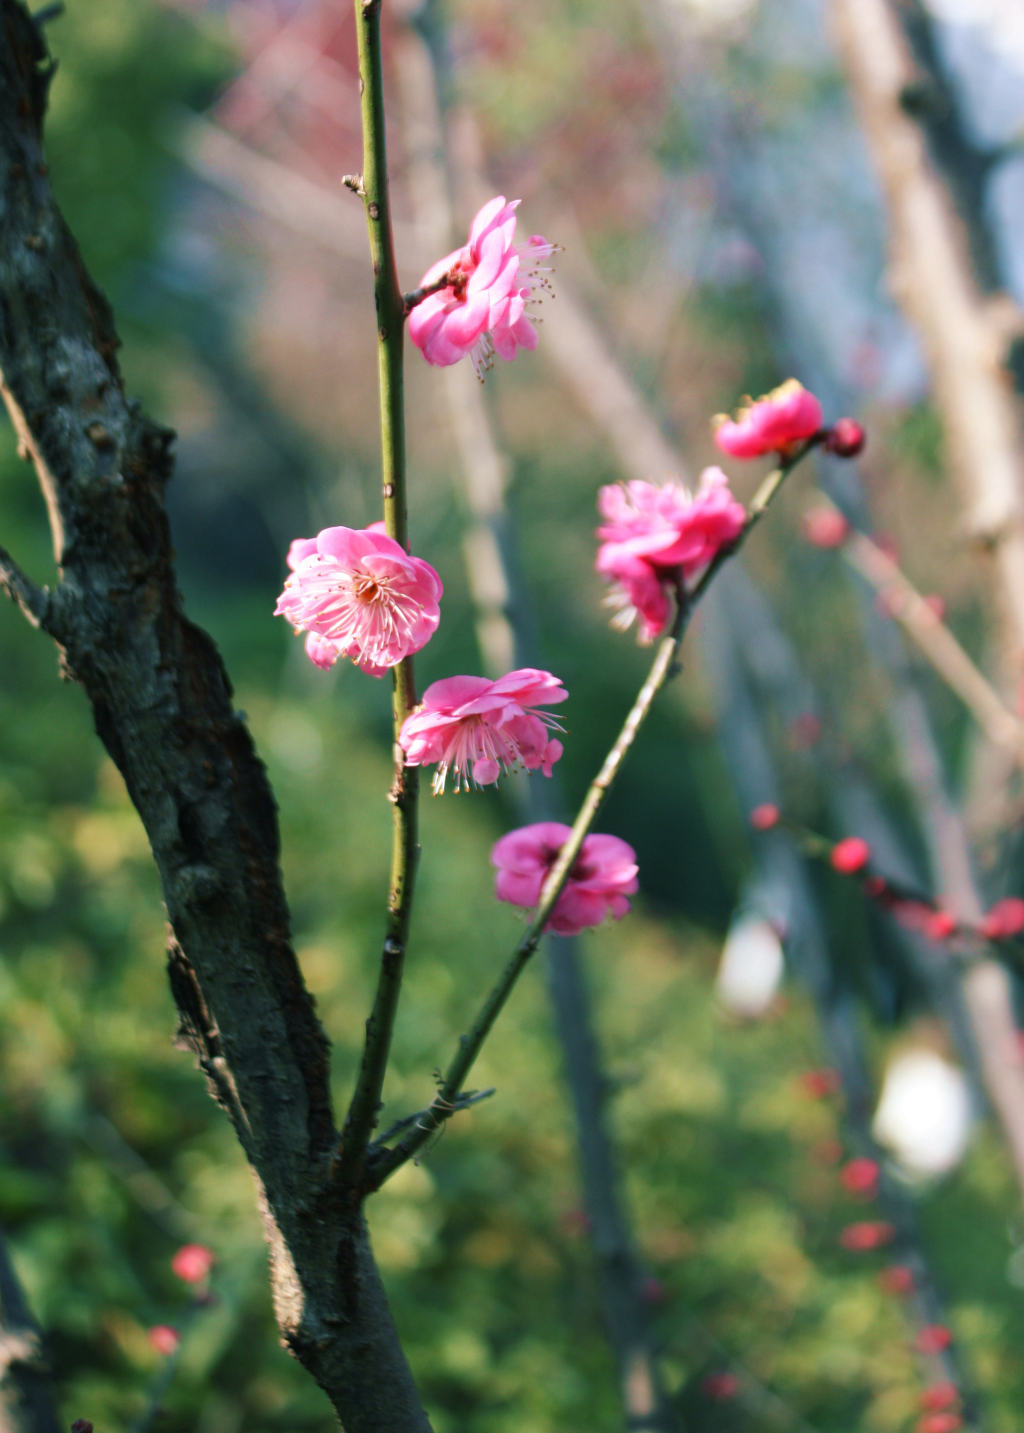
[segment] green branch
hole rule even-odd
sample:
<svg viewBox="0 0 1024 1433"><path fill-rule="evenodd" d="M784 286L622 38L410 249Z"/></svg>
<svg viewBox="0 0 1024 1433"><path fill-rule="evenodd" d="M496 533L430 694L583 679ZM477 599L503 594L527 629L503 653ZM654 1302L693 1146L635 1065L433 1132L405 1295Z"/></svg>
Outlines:
<svg viewBox="0 0 1024 1433"><path fill-rule="evenodd" d="M387 534L408 550L403 384L404 300L397 279L389 200L380 34L381 0L355 0L363 140L363 166L360 185L351 185L363 200L367 221L377 323L383 513ZM368 1019L359 1074L342 1132L337 1178L351 1193L359 1189L366 1152L376 1123L401 987L419 848L417 831L418 769L406 767L398 739L400 727L417 702L412 657L406 657L393 671L393 718L395 765L389 799L393 806L392 853L386 928L374 1005Z"/></svg>
<svg viewBox="0 0 1024 1433"><path fill-rule="evenodd" d="M400 1166L409 1160L460 1107L462 1085L525 966L536 949L545 926L577 860L584 841L656 697L675 668L675 658L697 604L724 563L741 548L775 496L785 478L818 441L812 439L803 444L764 479L749 506L744 525L735 541L720 550L689 593L680 582L673 628L659 643L652 666L614 743L588 789L568 837L542 888L540 901L531 923L480 1009L469 1031L463 1035L431 1104L418 1115L414 1127L392 1148L377 1146L371 1153L368 1186L375 1190Z"/></svg>

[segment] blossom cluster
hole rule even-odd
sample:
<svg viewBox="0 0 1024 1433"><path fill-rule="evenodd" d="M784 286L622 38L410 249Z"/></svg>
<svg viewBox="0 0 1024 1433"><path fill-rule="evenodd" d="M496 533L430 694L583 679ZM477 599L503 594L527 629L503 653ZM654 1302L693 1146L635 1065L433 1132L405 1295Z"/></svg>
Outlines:
<svg viewBox="0 0 1024 1433"><path fill-rule="evenodd" d="M439 625L443 582L432 564L407 552L379 521L362 530L336 525L292 542L286 559L290 570L274 611L305 636L306 653L315 665L327 670L344 656L367 675L379 677L425 647ZM640 640L648 643L668 629L674 609L683 609L689 583L741 540L749 518L720 467L704 470L694 494L678 483L629 482L600 489L597 572L609 582L614 626L638 625ZM550 260L557 246L538 234L516 243L517 201L497 195L477 211L465 245L432 264L406 302L410 339L430 364L449 367L468 355L481 378L497 355L508 360L539 341L529 311L549 287ZM433 682L398 731L398 746L408 767L434 766L433 792L442 794L451 775L455 791L492 786L501 774L521 770L550 776L563 751L558 721L545 709L566 701L569 692L552 672L523 667L494 680L464 673ZM820 403L794 379L731 418L718 420L714 438L722 452L744 459L774 452L786 459L804 442L832 443L834 452L856 448L856 425L824 431ZM584 839L545 927L563 936L626 914L638 881L635 852L615 835L588 834ZM528 910L540 904L545 883L572 832L560 823L542 822L506 834L492 850L498 898Z"/></svg>

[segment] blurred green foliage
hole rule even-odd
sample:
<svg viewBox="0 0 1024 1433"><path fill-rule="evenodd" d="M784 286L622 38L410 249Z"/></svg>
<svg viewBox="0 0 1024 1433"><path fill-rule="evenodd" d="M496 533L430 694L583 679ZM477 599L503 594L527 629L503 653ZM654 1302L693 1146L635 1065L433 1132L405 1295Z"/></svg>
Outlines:
<svg viewBox="0 0 1024 1433"><path fill-rule="evenodd" d="M129 1427L163 1365L145 1335L158 1322L188 1326L159 1427L166 1433L311 1433L331 1424L321 1393L278 1347L251 1179L228 1127L173 1038L159 891L142 833L76 689L59 688L54 651L8 607L0 610L2 664L17 679L0 686L0 1075L0 1217L53 1353L65 1419L90 1417L100 1433ZM806 999L795 991L767 1022L736 1026L717 1013L710 986L722 930L749 859L694 651L684 677L657 711L601 821L637 845L643 892L630 919L593 936L587 958L614 1094L611 1104L658 1328L689 1428L895 1433L913 1419L920 1382L903 1309L875 1281L885 1257L840 1251L838 1231L865 1209L843 1193L825 1153L842 1137L836 1107L801 1095L798 1072L826 1061ZM370 1221L401 1331L439 1433L612 1433L622 1427L610 1357L602 1335L558 1055L540 969L529 973L474 1073L474 1084L499 1088L373 1201ZM387 689L349 669L326 677L309 669L289 633L268 618L273 594L255 570L222 580L203 559L203 535L185 522L178 539L193 612L220 640L280 801L285 871L300 958L334 1046L338 1101L350 1086L381 933L389 823ZM55 182L89 265L132 314L131 288L159 247L177 185L162 139L167 104L204 99L229 60L224 41L151 3L73 2L51 33L61 61L48 132ZM572 689L563 774L570 796L581 792L614 732L647 658L605 627L590 569L593 491L617 475L599 438L570 418L565 446L545 436L565 415L503 371L505 428L516 435L513 504L527 531L522 560L539 612L544 659ZM521 925L492 901L486 851L511 818L494 793L426 802L420 897L384 1121L417 1109ZM985 1131L962 1171L921 1198L929 1245L950 1298L952 1319L989 1397L993 1433L1017 1428L1024 1312L1009 1272L1015 1202L1003 1153ZM563 6L530 53L529 84L494 85L486 63L474 70L474 96L506 143L527 143L567 105L566 52L581 83L636 40L621 8L608 11L622 34L593 30L589 6ZM425 679L476 666L466 592L454 545L462 519L442 476L429 466L416 514L421 552L443 551L447 619L423 664ZM51 567L39 494L7 442L0 454L3 542L43 581ZM856 708L864 687L835 641L834 598L797 610L797 635L829 676L834 706ZM743 286L698 296L690 332L727 350L752 327L756 302ZM196 1239L215 1249L214 1305L194 1311L168 1264L177 1245ZM182 344L142 353L128 384L170 395ZM714 360L756 392L774 379L763 344ZM911 414L901 435L907 461L931 462L935 427ZM628 272L630 245L611 223L596 246L599 261ZM689 139L677 118L663 117L651 137L685 158ZM740 1376L735 1400L710 1399L703 1380L726 1369ZM866 937L860 920L843 920L848 965L855 965ZM791 560L782 540L765 538L764 568ZM818 593L816 552L802 558Z"/></svg>

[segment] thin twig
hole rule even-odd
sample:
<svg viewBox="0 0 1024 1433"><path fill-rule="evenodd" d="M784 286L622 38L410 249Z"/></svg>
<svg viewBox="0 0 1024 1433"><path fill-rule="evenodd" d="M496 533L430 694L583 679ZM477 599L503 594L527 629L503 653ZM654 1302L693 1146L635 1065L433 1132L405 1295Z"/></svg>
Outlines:
<svg viewBox="0 0 1024 1433"><path fill-rule="evenodd" d="M403 346L404 302L398 283L390 216L380 32L380 0L355 0L363 134L362 188L367 221L377 317L383 511L387 535L408 548L403 383ZM377 1118L400 994L419 846L417 828L418 768L406 766L398 738L402 724L416 704L413 658L405 657L393 671L394 775L389 797L393 807L392 852L386 930L373 1009L368 1019L359 1074L342 1132L337 1175L343 1188L357 1189L367 1149Z"/></svg>
<svg viewBox="0 0 1024 1433"><path fill-rule="evenodd" d="M427 297L447 287L457 287L458 273L446 272L430 284L423 285L403 295L403 310L406 316Z"/></svg>
<svg viewBox="0 0 1024 1433"><path fill-rule="evenodd" d="M889 555L866 535L855 532L843 544L842 553L850 565L864 577L885 601L889 612L901 625L942 679L963 702L990 740L1010 753L1019 766L1024 766L1024 723L1009 711L998 693L976 666L950 630Z"/></svg>

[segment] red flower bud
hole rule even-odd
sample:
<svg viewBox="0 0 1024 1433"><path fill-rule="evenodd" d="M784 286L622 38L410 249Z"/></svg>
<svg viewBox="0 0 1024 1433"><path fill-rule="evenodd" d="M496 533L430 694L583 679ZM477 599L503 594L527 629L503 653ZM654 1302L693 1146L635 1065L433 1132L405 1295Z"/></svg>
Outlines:
<svg viewBox="0 0 1024 1433"><path fill-rule="evenodd" d="M749 821L752 828L761 831L767 830L777 825L780 819L780 812L778 806L770 803L765 803L754 807L749 816Z"/></svg>
<svg viewBox="0 0 1024 1433"><path fill-rule="evenodd" d="M854 874L863 868L870 860L871 848L861 837L851 836L838 841L832 849L830 860L834 870L844 874Z"/></svg>
<svg viewBox="0 0 1024 1433"><path fill-rule="evenodd" d="M866 436L864 428L855 420L847 416L836 421L828 431L824 443L825 450L839 457L850 458L858 455L865 446Z"/></svg>

